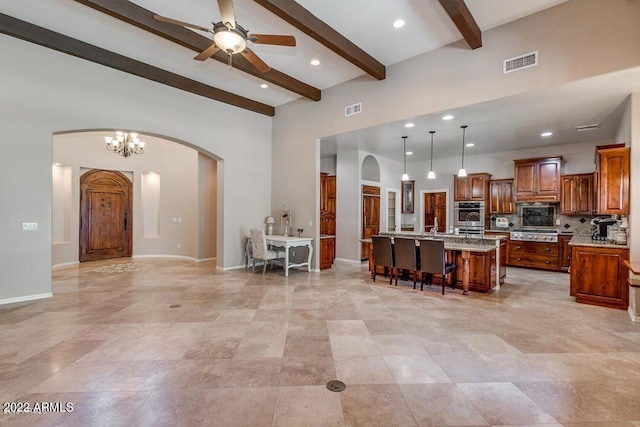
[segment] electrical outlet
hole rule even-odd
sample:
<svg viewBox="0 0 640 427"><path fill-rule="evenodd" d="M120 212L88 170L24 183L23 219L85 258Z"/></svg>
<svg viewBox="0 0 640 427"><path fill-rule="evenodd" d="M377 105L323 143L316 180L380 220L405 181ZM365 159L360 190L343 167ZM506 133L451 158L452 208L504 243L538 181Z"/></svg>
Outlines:
<svg viewBox="0 0 640 427"><path fill-rule="evenodd" d="M24 222L23 224L22 222L22 230L25 231L37 231L38 229L38 223L28 223Z"/></svg>
<svg viewBox="0 0 640 427"><path fill-rule="evenodd" d="M178 250L179 249L181 248L181 244L179 242L177 245Z"/></svg>
<svg viewBox="0 0 640 427"><path fill-rule="evenodd" d="M309 226L312 226L313 224L312 220L309 220Z"/></svg>

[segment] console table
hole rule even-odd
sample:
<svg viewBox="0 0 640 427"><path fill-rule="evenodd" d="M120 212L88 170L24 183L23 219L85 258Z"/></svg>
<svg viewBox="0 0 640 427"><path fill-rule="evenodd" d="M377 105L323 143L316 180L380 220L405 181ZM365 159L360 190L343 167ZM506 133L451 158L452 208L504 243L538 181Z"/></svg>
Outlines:
<svg viewBox="0 0 640 427"><path fill-rule="evenodd" d="M313 252L313 248L312 244L313 238L309 237L277 236L279 235L266 235L266 241L268 245L275 247L283 248L285 251L284 267L285 277L288 277L289 268L296 267L307 266L307 270L311 272L311 263ZM290 263L290 248L300 247L304 247L308 247L308 256L306 262ZM250 238L247 238L246 252L247 256L247 268L251 262L250 248L251 246Z"/></svg>

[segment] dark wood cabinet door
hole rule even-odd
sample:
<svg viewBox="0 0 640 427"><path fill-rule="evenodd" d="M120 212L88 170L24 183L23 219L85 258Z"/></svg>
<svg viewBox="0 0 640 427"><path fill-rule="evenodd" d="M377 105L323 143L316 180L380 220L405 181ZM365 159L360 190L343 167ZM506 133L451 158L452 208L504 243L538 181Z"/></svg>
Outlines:
<svg viewBox="0 0 640 427"><path fill-rule="evenodd" d="M454 200L459 201L470 200L470 193L469 189L468 178L462 178L454 177Z"/></svg>
<svg viewBox="0 0 640 427"><path fill-rule="evenodd" d="M506 179L502 180L491 180L489 183L489 205L488 214L513 214L515 210L513 199L513 179Z"/></svg>
<svg viewBox="0 0 640 427"><path fill-rule="evenodd" d="M560 201L562 157L550 157L548 158L540 158L515 160L514 173L514 191L515 201Z"/></svg>
<svg viewBox="0 0 640 427"><path fill-rule="evenodd" d="M327 187L327 178L328 174L326 173L321 173L320 176L320 210L324 212L327 208L327 200L328 196Z"/></svg>
<svg viewBox="0 0 640 427"><path fill-rule="evenodd" d="M598 150L599 195L598 193L599 203L598 214L618 214L627 215L629 212L629 194L630 172L630 152L629 148L611 148L613 149Z"/></svg>
<svg viewBox="0 0 640 427"><path fill-rule="evenodd" d="M523 163L516 163L514 171L514 192L517 200L521 200L535 196L536 186L536 162L525 162Z"/></svg>
<svg viewBox="0 0 640 427"><path fill-rule="evenodd" d="M469 182L470 200L484 200L486 196L486 190L488 187L488 183L489 181L486 175L480 175L472 174L468 177Z"/></svg>
<svg viewBox="0 0 640 427"><path fill-rule="evenodd" d="M366 239L371 238L371 236L379 234L380 226L380 196L368 193L370 194L363 194L362 199L362 239ZM369 257L369 243L362 243L361 248L361 259L365 259ZM378 194L379 194L379 187L378 189Z"/></svg>
<svg viewBox="0 0 640 427"><path fill-rule="evenodd" d="M551 158L551 159L539 161L537 165L537 174L538 176L536 190L536 196L543 199L547 198L550 200L558 200L559 194L560 193L561 159L557 158Z"/></svg>
<svg viewBox="0 0 640 427"><path fill-rule="evenodd" d="M332 175L327 177L327 194L328 198L335 198L337 195L336 190L337 192L336 181L336 175Z"/></svg>
<svg viewBox="0 0 640 427"><path fill-rule="evenodd" d="M563 175L561 181L561 214L570 215L589 215L593 214L594 206L593 174L574 174L572 175Z"/></svg>
<svg viewBox="0 0 640 427"><path fill-rule="evenodd" d="M627 282L628 272L622 261L628 260L629 253L628 249L605 248L599 247L586 247L574 246L572 249L570 287L570 294L576 297L576 301L591 304L615 308L624 309L628 308L628 287Z"/></svg>
<svg viewBox="0 0 640 427"><path fill-rule="evenodd" d="M561 214L570 215L574 213L575 209L575 181L573 176L563 176L561 180Z"/></svg>

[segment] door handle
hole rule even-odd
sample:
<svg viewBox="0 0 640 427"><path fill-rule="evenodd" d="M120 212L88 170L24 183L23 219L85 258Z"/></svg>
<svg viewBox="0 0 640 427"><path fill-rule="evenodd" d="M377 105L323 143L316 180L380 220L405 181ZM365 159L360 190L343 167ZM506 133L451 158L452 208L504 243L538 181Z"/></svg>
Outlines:
<svg viewBox="0 0 640 427"><path fill-rule="evenodd" d="M124 216L124 228L125 232L127 230L128 222L127 214L125 211Z"/></svg>

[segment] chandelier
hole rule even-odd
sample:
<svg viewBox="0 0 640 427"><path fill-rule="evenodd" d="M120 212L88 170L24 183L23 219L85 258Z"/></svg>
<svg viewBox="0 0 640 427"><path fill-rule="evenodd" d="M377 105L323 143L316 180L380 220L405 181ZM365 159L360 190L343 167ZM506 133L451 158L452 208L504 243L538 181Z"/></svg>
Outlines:
<svg viewBox="0 0 640 427"><path fill-rule="evenodd" d="M144 152L145 142L138 139L138 133L128 133L120 131L116 131L116 136L115 138L108 136L105 137L106 144L106 148L110 151L114 152L119 155L126 158L134 154L143 154Z"/></svg>

